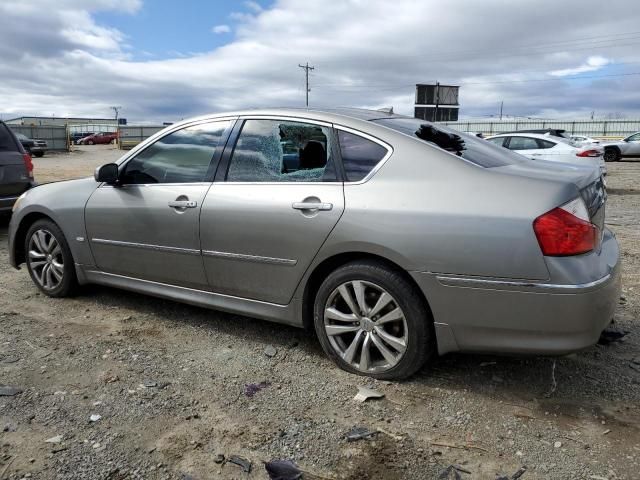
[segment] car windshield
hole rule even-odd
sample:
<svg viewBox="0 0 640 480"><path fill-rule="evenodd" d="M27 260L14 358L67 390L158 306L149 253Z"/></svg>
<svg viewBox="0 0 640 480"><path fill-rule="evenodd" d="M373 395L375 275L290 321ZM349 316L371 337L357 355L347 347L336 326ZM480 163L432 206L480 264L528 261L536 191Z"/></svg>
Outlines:
<svg viewBox="0 0 640 480"><path fill-rule="evenodd" d="M520 155L473 135L469 135L440 125L429 123L419 119L404 117L373 119L374 123L380 124L410 136L414 136L453 153L458 153L463 159L482 167L489 168L522 163L523 159Z"/></svg>

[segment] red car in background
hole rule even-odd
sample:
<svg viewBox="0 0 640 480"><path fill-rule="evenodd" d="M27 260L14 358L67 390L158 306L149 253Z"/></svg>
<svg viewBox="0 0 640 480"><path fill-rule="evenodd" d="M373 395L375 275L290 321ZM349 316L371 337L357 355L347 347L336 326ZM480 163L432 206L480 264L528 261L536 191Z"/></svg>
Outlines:
<svg viewBox="0 0 640 480"><path fill-rule="evenodd" d="M118 132L104 132L92 134L79 140L78 144L84 145L105 144L109 144L116 141L118 137Z"/></svg>

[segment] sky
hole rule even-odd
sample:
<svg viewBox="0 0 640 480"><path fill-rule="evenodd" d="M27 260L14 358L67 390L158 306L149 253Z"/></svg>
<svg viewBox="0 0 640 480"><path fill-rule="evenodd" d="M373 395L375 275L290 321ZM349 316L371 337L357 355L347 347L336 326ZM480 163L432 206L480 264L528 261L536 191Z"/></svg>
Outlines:
<svg viewBox="0 0 640 480"><path fill-rule="evenodd" d="M23 115L111 117L111 106L121 106L120 115L135 124L174 121L200 114L266 106L305 106L305 76L298 64L311 64L309 101L311 107L351 106L369 108L394 107L394 112L412 115L416 83L438 82L460 86L461 118L489 118L498 114L502 102L504 115L548 119L640 118L640 11L632 0L566 0L562 2L543 0L311 0L180 0L1 0L0 5L0 114L3 119Z"/></svg>

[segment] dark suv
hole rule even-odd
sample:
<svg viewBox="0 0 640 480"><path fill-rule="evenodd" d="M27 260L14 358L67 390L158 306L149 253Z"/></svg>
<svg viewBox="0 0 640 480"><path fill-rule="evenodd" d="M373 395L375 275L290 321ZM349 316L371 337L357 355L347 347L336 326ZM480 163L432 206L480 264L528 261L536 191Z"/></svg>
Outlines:
<svg viewBox="0 0 640 480"><path fill-rule="evenodd" d="M26 151L14 133L0 120L0 214L10 212L14 203L21 194L30 188L35 185L33 175L33 166L31 156Z"/></svg>

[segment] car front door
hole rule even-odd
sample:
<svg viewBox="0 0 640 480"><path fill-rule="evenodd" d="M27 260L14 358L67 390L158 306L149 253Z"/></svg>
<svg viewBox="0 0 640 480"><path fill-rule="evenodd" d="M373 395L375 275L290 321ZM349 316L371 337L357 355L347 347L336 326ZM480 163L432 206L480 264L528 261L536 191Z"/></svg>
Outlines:
<svg viewBox="0 0 640 480"><path fill-rule="evenodd" d="M105 272L164 283L203 289L208 287L200 253L199 222L200 209L212 179L214 165L220 155L232 123L226 120L194 124L168 133L119 166L119 184L113 186L104 184L99 186L86 204L85 215L87 235L97 267Z"/></svg>
<svg viewBox="0 0 640 480"><path fill-rule="evenodd" d="M628 142L625 150L624 155L629 156L640 157L640 133L637 133L625 139L625 142Z"/></svg>
<svg viewBox="0 0 640 480"><path fill-rule="evenodd" d="M201 245L206 274L212 290L218 293L279 304L288 304L301 278L344 211L343 185L336 166L336 140L330 124L302 120L295 121L274 118L244 119L234 148L227 147L214 182L205 199L201 214Z"/></svg>

